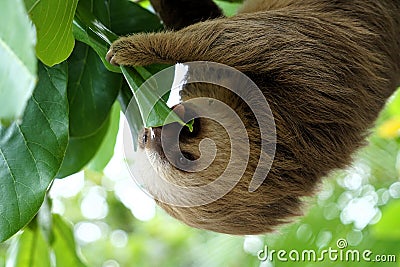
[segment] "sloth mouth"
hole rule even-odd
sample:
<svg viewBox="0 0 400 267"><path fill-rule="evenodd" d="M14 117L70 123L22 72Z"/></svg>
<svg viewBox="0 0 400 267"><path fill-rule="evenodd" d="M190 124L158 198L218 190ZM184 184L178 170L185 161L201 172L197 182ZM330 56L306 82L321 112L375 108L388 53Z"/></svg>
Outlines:
<svg viewBox="0 0 400 267"><path fill-rule="evenodd" d="M159 127L144 128L138 138L139 147L144 150L148 150L150 152L155 152L159 158L163 161L171 163L174 167L184 171L190 169L197 164L193 163L199 158L191 152L196 146L199 140L200 130L200 118L197 118L193 108L183 104L179 104L172 107L172 110L186 123L193 120L193 131L190 131L188 127L175 122ZM183 146L187 148L182 150Z"/></svg>
<svg viewBox="0 0 400 267"><path fill-rule="evenodd" d="M154 142L154 145L161 144L161 139L169 140L176 139L175 142L191 143L193 141L191 139L198 136L201 128L200 121L193 109L183 104L179 104L172 107L172 109L186 124L193 120L193 129L191 132L187 126L183 126L176 122L172 123L159 127L144 128L139 136L139 145L143 150L145 147L152 148Z"/></svg>
<svg viewBox="0 0 400 267"><path fill-rule="evenodd" d="M182 131L182 126L177 123L173 124L169 124L162 127L145 128L142 133L140 142L140 146L142 149L146 149L156 153L161 160L168 162L180 170L185 171L192 168L194 166L193 162L199 158L188 151L182 151L180 146L182 137L181 133ZM193 139L191 140L185 138L185 143L188 143L190 140L193 144L195 142Z"/></svg>

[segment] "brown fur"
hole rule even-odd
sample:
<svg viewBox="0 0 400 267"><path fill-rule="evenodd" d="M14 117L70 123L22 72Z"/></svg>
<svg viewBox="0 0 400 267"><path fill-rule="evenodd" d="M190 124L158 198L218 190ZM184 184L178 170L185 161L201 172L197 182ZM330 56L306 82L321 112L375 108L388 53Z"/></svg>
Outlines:
<svg viewBox="0 0 400 267"><path fill-rule="evenodd" d="M261 187L254 193L248 192L248 185L257 163L260 151L258 127L245 105L230 93L210 85L194 85L186 87L184 98L188 99L200 96L208 96L228 103L240 114L249 135L252 153L245 174L233 190L222 198L207 205L185 208L159 203L167 212L191 226L231 234L256 234L273 230L278 225L301 213L301 197L312 195L318 182L332 170L345 167L351 162L351 155L364 144L364 139L386 101L399 84L400 44L400 0L247 0L237 16L229 18L219 18L194 24L178 31L134 35L120 38L112 45L108 58L114 63L124 65L146 65L154 63L172 63L192 61L213 61L231 66L247 74L259 86L268 102L275 118L277 137L276 155L270 172ZM198 126L200 130L196 135L189 138L181 138L181 149L198 157L197 143L207 136L215 141L219 150L215 162L204 171L193 173L183 172L163 162L162 154L166 152L154 149L154 142L145 147L159 159L163 175L172 181L187 185L204 184L216 178L226 164L230 149L228 138L220 126L209 120L201 119ZM166 12L159 12L165 22L172 20ZM204 13L195 17L194 23L205 18ZM152 0L156 8L159 1ZM211 1L204 1L205 5L209 5Z"/></svg>

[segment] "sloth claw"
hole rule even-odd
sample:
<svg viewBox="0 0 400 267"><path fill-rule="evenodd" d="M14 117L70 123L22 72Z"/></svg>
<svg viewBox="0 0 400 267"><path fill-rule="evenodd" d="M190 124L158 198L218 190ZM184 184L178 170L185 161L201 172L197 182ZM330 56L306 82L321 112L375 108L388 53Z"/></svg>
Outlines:
<svg viewBox="0 0 400 267"><path fill-rule="evenodd" d="M111 64L116 66L120 66L119 65L116 61L115 58L115 54L112 48L109 48L111 49L107 52L106 56L106 60Z"/></svg>

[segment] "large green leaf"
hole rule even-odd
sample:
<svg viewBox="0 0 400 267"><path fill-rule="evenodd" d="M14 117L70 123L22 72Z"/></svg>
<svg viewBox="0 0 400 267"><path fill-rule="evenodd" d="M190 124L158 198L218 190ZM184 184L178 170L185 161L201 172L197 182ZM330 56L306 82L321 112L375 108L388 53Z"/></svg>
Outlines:
<svg viewBox="0 0 400 267"><path fill-rule="evenodd" d="M115 0L111 1L93 0L81 0L79 2L74 22L73 32L76 39L91 46L101 58L104 64L110 71L117 72L121 72L119 68L110 64L105 60L105 56L112 42L118 38L117 34L124 35L131 33L144 31L148 32L158 30L162 28L160 20L155 15L138 5L127 0Z"/></svg>
<svg viewBox="0 0 400 267"><path fill-rule="evenodd" d="M97 152L109 128L109 121L106 121L109 116L111 108L117 96L123 81L123 77L119 74L113 73L107 70L98 56L93 49L83 43L77 42L75 49L71 56L68 60L69 64L68 101L69 99L70 115L69 121L70 127L70 138L66 155L61 169L57 177L64 177L74 173L82 169L92 158ZM118 122L117 125L111 125L117 129L110 129L110 131L118 131Z"/></svg>
<svg viewBox="0 0 400 267"><path fill-rule="evenodd" d="M1 0L0 3L0 38L0 58L1 62L0 67L0 125L8 125L14 120L21 117L25 108L26 104L32 93L37 78L36 73L37 67L36 58L34 53L35 37L34 32L27 17L22 0Z"/></svg>
<svg viewBox="0 0 400 267"><path fill-rule="evenodd" d="M99 129L98 131L94 133L90 136L84 137L70 137L68 145L66 154L60 170L56 177L62 178L80 171L83 167L87 165L94 156L98 150L103 140L106 135L109 128L110 123L110 119L109 117Z"/></svg>
<svg viewBox="0 0 400 267"><path fill-rule="evenodd" d="M38 58L44 63L49 66L52 66L65 60L72 52L74 45L74 38L72 32L72 24L78 0L25 0L26 7L31 18L35 25L37 33L37 40L36 53Z"/></svg>
<svg viewBox="0 0 400 267"><path fill-rule="evenodd" d="M78 138L89 136L98 131L106 119L122 85L123 78L120 74L112 73L106 69L96 53L90 47L83 43L77 42L73 52L71 56L68 60L68 78L68 95L70 114L70 137Z"/></svg>
<svg viewBox="0 0 400 267"><path fill-rule="evenodd" d="M157 127L174 122L178 122L183 125L186 125L177 114L171 111L162 97L165 93L159 93L166 91L166 88L162 88L162 86L168 86L170 89L170 84L161 82L159 79L154 79L148 80L152 73L145 72L145 68L130 69L132 68L120 67L133 93L140 110L143 122L146 127ZM166 69L166 74L161 76L169 81L171 74L173 78L174 68ZM142 76L146 77L146 82L143 87L141 86L144 82L144 79L139 79L138 76ZM141 71L141 75L138 75L139 71ZM191 129L191 124L187 126ZM130 112L129 107L127 112Z"/></svg>
<svg viewBox="0 0 400 267"><path fill-rule="evenodd" d="M49 68L39 64L39 82L26 108L21 124L14 123L8 128L0 127L0 241L7 239L30 221L37 212L42 204L46 190L60 167L66 149L68 138L68 106L66 92L67 78L67 65L64 64Z"/></svg>
<svg viewBox="0 0 400 267"><path fill-rule="evenodd" d="M110 24L107 24L103 21L112 31L119 35L125 35L134 33L143 32L155 31L163 29L163 25L157 16L149 11L143 8L139 5L131 1L125 0L109 0L110 14Z"/></svg>
<svg viewBox="0 0 400 267"><path fill-rule="evenodd" d="M73 24L73 32L76 39L87 44L93 48L99 56L108 70L115 72L120 72L119 67L113 66L107 61L105 59L106 54L112 42L118 38L118 36L109 30L99 19L95 17L91 10L88 7L85 1L80 1L77 9Z"/></svg>
<svg viewBox="0 0 400 267"><path fill-rule="evenodd" d="M132 140L138 140L139 132L143 129L144 125L138 105L129 86L126 82L121 89L120 94L119 92L118 100L121 106L121 108L124 113L130 129L132 137ZM137 142L133 142L134 149L137 150ZM129 113L127 111L129 107Z"/></svg>
<svg viewBox="0 0 400 267"><path fill-rule="evenodd" d="M49 214L49 217L52 228L50 230L52 233L53 239L51 240L47 238L40 221L37 217L26 227L21 235L17 237L10 249L9 257L8 261L13 263L12 266L17 267L44 267L48 266L67 267L85 267L78 255L74 238L72 227L58 215L54 214ZM55 265L51 263L51 258L53 258Z"/></svg>
<svg viewBox="0 0 400 267"><path fill-rule="evenodd" d="M113 107L111 111L111 119L109 128L97 152L88 165L88 168L95 171L101 172L106 166L111 159L114 153L114 149L116 142L118 132L119 128L120 110L121 110L117 101Z"/></svg>
<svg viewBox="0 0 400 267"><path fill-rule="evenodd" d="M50 250L49 245L44 236L40 228L37 224L35 219L24 231L18 239L14 245L12 249L11 255L14 267L50 267Z"/></svg>

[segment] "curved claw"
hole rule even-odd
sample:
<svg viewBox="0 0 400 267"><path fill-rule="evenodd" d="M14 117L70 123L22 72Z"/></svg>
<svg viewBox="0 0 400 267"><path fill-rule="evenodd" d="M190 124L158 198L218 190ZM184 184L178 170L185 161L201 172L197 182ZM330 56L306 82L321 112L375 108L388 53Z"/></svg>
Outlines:
<svg viewBox="0 0 400 267"><path fill-rule="evenodd" d="M112 49L109 49L109 50L106 55L106 60L111 64L117 66L119 66L118 62L117 64L114 57L114 55L115 55Z"/></svg>

